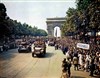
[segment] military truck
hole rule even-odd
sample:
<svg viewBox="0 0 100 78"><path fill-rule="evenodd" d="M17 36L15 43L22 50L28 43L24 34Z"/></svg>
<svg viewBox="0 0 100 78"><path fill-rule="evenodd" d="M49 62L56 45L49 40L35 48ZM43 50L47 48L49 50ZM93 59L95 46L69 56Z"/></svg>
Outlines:
<svg viewBox="0 0 100 78"><path fill-rule="evenodd" d="M32 57L36 56L34 55L39 56L45 56L46 52L46 45L44 41L38 40L37 42L36 40L32 46Z"/></svg>

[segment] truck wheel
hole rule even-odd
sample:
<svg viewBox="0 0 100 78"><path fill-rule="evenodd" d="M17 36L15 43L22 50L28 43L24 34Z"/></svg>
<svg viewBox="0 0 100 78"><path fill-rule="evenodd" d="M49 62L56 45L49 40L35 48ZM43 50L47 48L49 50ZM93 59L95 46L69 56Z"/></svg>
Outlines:
<svg viewBox="0 0 100 78"><path fill-rule="evenodd" d="M44 57L46 53L45 54L45 50L42 54L43 58Z"/></svg>
<svg viewBox="0 0 100 78"><path fill-rule="evenodd" d="M35 55L38 57L39 57L42 55L40 54Z"/></svg>
<svg viewBox="0 0 100 78"><path fill-rule="evenodd" d="M44 51L44 54L46 54L46 48Z"/></svg>
<svg viewBox="0 0 100 78"><path fill-rule="evenodd" d="M19 53L22 53L20 52L22 51L18 50Z"/></svg>

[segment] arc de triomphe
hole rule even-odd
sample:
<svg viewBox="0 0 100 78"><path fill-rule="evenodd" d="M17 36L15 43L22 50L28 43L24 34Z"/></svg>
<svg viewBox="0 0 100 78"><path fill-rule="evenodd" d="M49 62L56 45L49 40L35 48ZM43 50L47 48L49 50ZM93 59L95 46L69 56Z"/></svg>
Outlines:
<svg viewBox="0 0 100 78"><path fill-rule="evenodd" d="M61 28L65 22L66 20L66 18L64 17L56 17L54 18L47 18L46 22L47 26L48 36L54 37L54 29L55 27L59 27L61 30Z"/></svg>

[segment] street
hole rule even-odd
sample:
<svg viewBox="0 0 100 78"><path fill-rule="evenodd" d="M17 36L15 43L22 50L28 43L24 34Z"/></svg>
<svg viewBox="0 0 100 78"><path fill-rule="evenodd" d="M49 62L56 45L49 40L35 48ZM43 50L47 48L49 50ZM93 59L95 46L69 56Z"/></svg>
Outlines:
<svg viewBox="0 0 100 78"><path fill-rule="evenodd" d="M60 78L61 76L61 66L63 58L65 57L61 51L62 50L55 50L54 47L49 46L49 48L47 45L47 53L45 57L32 57L32 54L30 53L18 53L17 49L13 49L6 52L0 53L0 78ZM90 74L84 71L74 71L73 66L71 68L71 74L72 78L92 78L88 75Z"/></svg>
<svg viewBox="0 0 100 78"><path fill-rule="evenodd" d="M67 78L100 78L100 0L0 0L0 78L61 78L68 75L69 76L71 76Z"/></svg>

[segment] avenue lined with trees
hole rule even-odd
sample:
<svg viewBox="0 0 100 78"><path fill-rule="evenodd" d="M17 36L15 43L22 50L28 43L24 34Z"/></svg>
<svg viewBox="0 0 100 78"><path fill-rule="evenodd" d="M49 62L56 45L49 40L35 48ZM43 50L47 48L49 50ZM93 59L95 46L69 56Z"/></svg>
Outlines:
<svg viewBox="0 0 100 78"><path fill-rule="evenodd" d="M69 33L70 33L74 34L79 35L80 40L82 40L86 42L87 41L86 36L90 36L88 34L88 32L92 32L91 33L94 38L94 43L97 43L96 36L97 32L100 32L100 0L76 0L77 5L76 9L72 8L69 8L67 12L66 11L66 15L67 17L66 22L62 28L62 32L64 36L68 34Z"/></svg>
<svg viewBox="0 0 100 78"><path fill-rule="evenodd" d="M77 7L75 8L69 8L66 13L66 21L62 27L61 30L62 35L61 37L57 37L57 30L55 33L56 37L49 37L45 30L39 29L36 26L32 27L32 26L25 23L23 24L17 20L14 20L10 18L7 14L7 10L4 4L0 2L0 67L0 78L6 78L4 77L11 78L64 78L62 77L71 78L100 78L100 35L97 35L98 32L100 32L100 0L76 0ZM43 57L41 55L42 53Z"/></svg>
<svg viewBox="0 0 100 78"><path fill-rule="evenodd" d="M11 35L16 36L24 36L22 35L26 36L30 36L28 35L33 36L47 36L47 32L45 30L39 29L35 26L33 27L25 23L23 25L22 23L17 21L18 20L9 19L11 18L7 15L6 10L7 10L4 4L2 3L0 3L0 40L3 39L3 40L8 37L10 38L11 37L13 36Z"/></svg>

